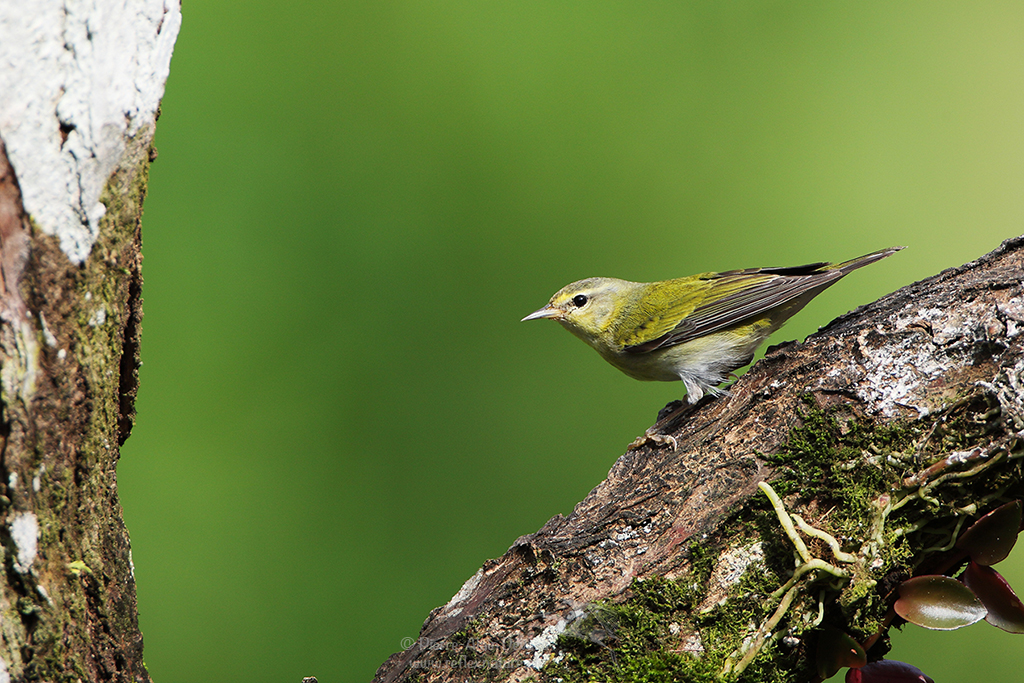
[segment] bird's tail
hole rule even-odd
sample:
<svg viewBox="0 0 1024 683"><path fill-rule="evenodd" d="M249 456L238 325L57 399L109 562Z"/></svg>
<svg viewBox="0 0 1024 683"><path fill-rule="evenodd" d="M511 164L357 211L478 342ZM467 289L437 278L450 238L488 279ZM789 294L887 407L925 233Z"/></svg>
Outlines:
<svg viewBox="0 0 1024 683"><path fill-rule="evenodd" d="M826 270L840 270L844 275L852 271L880 260L889 256L905 248L904 246L896 246L874 252L840 263L828 266Z"/></svg>

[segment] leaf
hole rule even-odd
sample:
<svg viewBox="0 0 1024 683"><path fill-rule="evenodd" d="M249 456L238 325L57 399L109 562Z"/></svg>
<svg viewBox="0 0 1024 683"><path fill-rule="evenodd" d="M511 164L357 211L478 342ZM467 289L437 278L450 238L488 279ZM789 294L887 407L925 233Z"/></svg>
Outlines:
<svg viewBox="0 0 1024 683"><path fill-rule="evenodd" d="M868 664L860 669L850 669L845 676L846 683L934 683L933 679L926 675L917 668L909 664L894 660L881 660Z"/></svg>
<svg viewBox="0 0 1024 683"><path fill-rule="evenodd" d="M985 619L991 624L1011 633L1024 633L1024 606L1007 581L995 570L971 561L961 580L979 599L988 610Z"/></svg>
<svg viewBox="0 0 1024 683"><path fill-rule="evenodd" d="M818 634L816 653L816 665L819 676L824 679L829 678L845 667L862 667L866 662L866 654L860 644L847 634L836 628L827 627Z"/></svg>
<svg viewBox="0 0 1024 683"><path fill-rule="evenodd" d="M973 524L957 539L956 547L967 552L973 561L985 566L993 565L1006 558L1015 544L1020 528L1022 516L1022 502L1017 500L999 507L985 515Z"/></svg>
<svg viewBox="0 0 1024 683"><path fill-rule="evenodd" d="M986 616L987 610L973 592L957 580L944 576L926 575L912 578L902 583L899 587L900 598L896 601L894 608L897 614L908 621L923 627L935 630L952 630L975 623Z"/></svg>

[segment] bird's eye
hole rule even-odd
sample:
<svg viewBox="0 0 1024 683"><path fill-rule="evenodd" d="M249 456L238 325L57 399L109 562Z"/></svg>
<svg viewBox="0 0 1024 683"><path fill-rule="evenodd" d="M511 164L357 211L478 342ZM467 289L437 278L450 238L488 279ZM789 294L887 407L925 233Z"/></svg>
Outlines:
<svg viewBox="0 0 1024 683"><path fill-rule="evenodd" d="M573 304L578 308L585 306L588 301L587 295L579 294L574 296L572 300Z"/></svg>

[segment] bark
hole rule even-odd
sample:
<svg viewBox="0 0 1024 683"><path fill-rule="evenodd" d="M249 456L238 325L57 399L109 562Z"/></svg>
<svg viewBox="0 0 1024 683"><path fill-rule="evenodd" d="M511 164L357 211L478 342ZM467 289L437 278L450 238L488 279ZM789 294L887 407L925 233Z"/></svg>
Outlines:
<svg viewBox="0 0 1024 683"><path fill-rule="evenodd" d="M7 3L0 13L0 179L0 556L0 681L150 681L143 660L130 547L117 496L116 471L119 449L132 430L138 376L141 311L141 218L157 111L180 18L176 1L143 0L130 12L113 0L68 3L41 0L33 3Z"/></svg>
<svg viewBox="0 0 1024 683"><path fill-rule="evenodd" d="M430 613L417 641L382 664L374 680L384 683L406 680L814 680L817 637L825 626L841 629L869 647L872 659L885 654L895 586L913 574L955 572L966 559L951 543L961 527L1004 502L1024 497L1021 462L1024 451L1024 347L1024 238L1016 238L977 261L911 285L840 318L804 342L775 347L733 386L728 397L703 402L657 427L676 440L675 447L649 444L623 454L603 481L566 517L556 516L535 533L519 538L502 558L488 561L447 604ZM838 541L835 553L824 534L802 534L807 554L799 557L760 483L768 481L788 511Z"/></svg>

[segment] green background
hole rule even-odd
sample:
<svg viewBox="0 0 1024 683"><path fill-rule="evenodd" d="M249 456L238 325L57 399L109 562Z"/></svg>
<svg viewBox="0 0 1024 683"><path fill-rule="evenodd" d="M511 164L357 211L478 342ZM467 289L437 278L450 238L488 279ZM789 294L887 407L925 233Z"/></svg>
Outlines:
<svg viewBox="0 0 1024 683"><path fill-rule="evenodd" d="M242 2L188 1L163 105L145 215L145 320L138 425L123 450L119 486L132 539L147 663L156 682L364 680L484 563L583 498L682 386L631 381L551 322L518 323L566 282L598 274L646 281L730 268L841 260L897 243L908 250L854 274L811 303L773 341L801 338L833 317L915 280L976 258L1024 228L1024 3L616 2ZM982 624L951 634L906 627L891 657L917 663L939 681L1016 680L1024 660L1024 641ZM1024 589L1024 549L999 568Z"/></svg>

